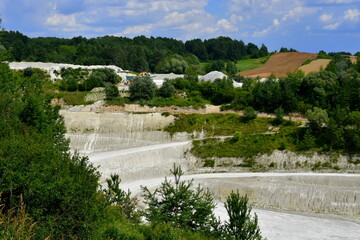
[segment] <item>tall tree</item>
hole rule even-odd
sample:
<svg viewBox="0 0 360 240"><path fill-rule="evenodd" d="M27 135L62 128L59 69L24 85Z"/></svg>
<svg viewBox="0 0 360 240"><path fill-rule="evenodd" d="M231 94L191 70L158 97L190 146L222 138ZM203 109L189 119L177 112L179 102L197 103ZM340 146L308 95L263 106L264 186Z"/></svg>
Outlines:
<svg viewBox="0 0 360 240"><path fill-rule="evenodd" d="M226 201L225 205L229 218L225 223L224 227L225 231L224 230L225 239L246 240L259 240L263 239L261 235L260 229L258 225L258 218L255 212L254 217L251 216L251 211L252 209L248 201L249 201L247 196L241 197L238 192L236 193L232 192Z"/></svg>
<svg viewBox="0 0 360 240"><path fill-rule="evenodd" d="M159 188L152 192L146 187L143 187L145 203L149 207L145 210L144 214L147 219L153 223L170 223L175 226L194 230L198 230L209 233L215 223L216 225L216 220L213 211L215 207L212 197L209 192L199 186L195 189L192 189L193 184L193 180L189 181L181 181L181 177L183 174L181 167L175 165L171 172L174 177L174 184L166 178Z"/></svg>

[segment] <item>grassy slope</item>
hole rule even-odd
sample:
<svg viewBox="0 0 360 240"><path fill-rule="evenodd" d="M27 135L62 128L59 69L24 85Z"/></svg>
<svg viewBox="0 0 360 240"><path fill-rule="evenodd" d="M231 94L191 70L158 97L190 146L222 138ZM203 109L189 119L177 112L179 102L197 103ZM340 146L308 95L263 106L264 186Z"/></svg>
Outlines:
<svg viewBox="0 0 360 240"><path fill-rule="evenodd" d="M244 124L242 117L236 114L181 114L175 121L174 123L164 129L172 134L179 132L183 132L185 131L189 133L196 131L200 132L202 131L206 132L206 136L227 136L232 135L236 132L240 132L246 134L262 133L267 132L270 126L273 119L267 118L259 118Z"/></svg>
<svg viewBox="0 0 360 240"><path fill-rule="evenodd" d="M263 66L266 62L268 58L269 57L261 57L263 58L253 59L249 59L237 61L237 66L239 71L244 71L257 68Z"/></svg>
<svg viewBox="0 0 360 240"><path fill-rule="evenodd" d="M236 63L238 71L243 71L252 69L257 68L264 65L269 57L261 57L263 58L253 59L238 60ZM205 71L205 68L208 63L210 63L210 61L208 62L201 62L200 64L200 68Z"/></svg>
<svg viewBox="0 0 360 240"><path fill-rule="evenodd" d="M84 91L84 92L77 91L73 92L70 92L62 91L55 94L55 97L62 98L63 98L67 105L82 105L91 104L94 102L87 102L85 101L85 97L89 92Z"/></svg>
<svg viewBox="0 0 360 240"><path fill-rule="evenodd" d="M181 132L185 131L190 133L194 131L204 131L208 137L217 136L234 136L223 139L211 138L200 140L195 140L193 143L192 153L196 156L203 159L215 157L238 157L251 158L259 154L271 153L276 149L281 149L285 150L296 151L296 146L293 135L300 129L295 126L278 126L277 131L269 132L269 128L274 128L272 125L273 119L267 118L258 118L245 123L240 115L232 114L209 114L205 115L197 114L191 114L189 115L179 115L173 124L164 129L171 133Z"/></svg>

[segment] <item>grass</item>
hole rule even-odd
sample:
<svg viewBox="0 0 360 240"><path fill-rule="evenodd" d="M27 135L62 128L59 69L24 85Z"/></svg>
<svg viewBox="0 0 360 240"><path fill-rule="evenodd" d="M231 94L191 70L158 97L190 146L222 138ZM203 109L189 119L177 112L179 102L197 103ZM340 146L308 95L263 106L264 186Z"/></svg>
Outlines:
<svg viewBox="0 0 360 240"><path fill-rule="evenodd" d="M237 136L226 138L227 139L210 138L202 140L197 140L193 141L193 147L191 151L195 156L203 159L207 159L215 157L222 158L228 158L236 157L250 160L257 156L257 155L270 154L277 149L293 151L297 148L296 147L291 136L296 130L296 127L288 127L275 134L243 134L239 137Z"/></svg>
<svg viewBox="0 0 360 240"><path fill-rule="evenodd" d="M170 97L172 98L160 98L156 97L156 98L146 101L142 101L141 104L144 105L160 107L172 106L185 107L193 107L194 109L198 109L205 108L205 104L209 103L209 102L202 99L201 100L197 99L187 98L186 99L178 98Z"/></svg>
<svg viewBox="0 0 360 240"><path fill-rule="evenodd" d="M309 64L313 61L315 60L313 59L309 59L305 61L302 65L303 66Z"/></svg>
<svg viewBox="0 0 360 240"><path fill-rule="evenodd" d="M74 92L61 91L61 92L55 94L55 97L58 98L63 98L64 101L69 105L83 105L90 104L93 102L89 102L85 101L85 97L89 92L78 91Z"/></svg>
<svg viewBox="0 0 360 240"><path fill-rule="evenodd" d="M264 57L256 59L249 59L237 61L237 64L236 64L239 71L244 71L254 69L263 66L265 64L269 57L267 56L268 57Z"/></svg>
<svg viewBox="0 0 360 240"><path fill-rule="evenodd" d="M262 133L267 132L270 126L273 119L269 118L258 118L247 123L243 122L243 118L236 114L230 113L228 114L183 114L179 115L177 119L171 125L167 126L164 130L172 134L179 132L186 132L190 133L196 131L200 132L205 131L207 136L225 136L232 135L236 132L240 132L243 134L247 134Z"/></svg>
<svg viewBox="0 0 360 240"><path fill-rule="evenodd" d="M126 104L130 103L130 100L128 98L118 97L114 99L107 99L106 102L108 105L123 106Z"/></svg>
<svg viewBox="0 0 360 240"><path fill-rule="evenodd" d="M264 65L270 56L268 56L264 57L255 59L251 59L239 60L236 62L237 70L239 71L243 71L252 69L257 68ZM212 61L208 61L206 62L202 62L200 63L200 67L204 72L206 68L206 65L210 63Z"/></svg>

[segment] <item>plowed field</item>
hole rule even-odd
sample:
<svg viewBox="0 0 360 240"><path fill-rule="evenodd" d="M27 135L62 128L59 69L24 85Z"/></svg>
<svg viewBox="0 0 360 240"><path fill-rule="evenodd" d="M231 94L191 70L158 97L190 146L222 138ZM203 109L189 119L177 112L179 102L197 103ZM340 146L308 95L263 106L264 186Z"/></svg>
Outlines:
<svg viewBox="0 0 360 240"><path fill-rule="evenodd" d="M245 71L239 73L239 75L246 77L256 77L258 76L264 78L268 77L272 74L275 74L276 77L285 77L288 72L292 72L298 69L306 60L311 59L316 59L317 54L309 53L304 53L293 52L289 53L277 53L270 57L264 66L258 68Z"/></svg>

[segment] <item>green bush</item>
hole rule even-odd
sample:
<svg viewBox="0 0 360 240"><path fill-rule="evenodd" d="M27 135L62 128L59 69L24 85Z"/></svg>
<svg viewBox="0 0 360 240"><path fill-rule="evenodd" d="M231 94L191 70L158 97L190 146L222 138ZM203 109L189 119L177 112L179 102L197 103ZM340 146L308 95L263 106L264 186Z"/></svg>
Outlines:
<svg viewBox="0 0 360 240"><path fill-rule="evenodd" d="M111 100L115 99L115 98L119 97L119 91L117 87L118 86L114 86L116 85L110 83L106 83L105 85L105 89L106 99Z"/></svg>
<svg viewBox="0 0 360 240"><path fill-rule="evenodd" d="M251 217L251 211L252 209L249 203L249 200L247 196L241 197L238 192L236 193L232 192L228 197L225 203L225 207L229 216L229 220L225 222L224 227L224 235L225 239L258 240L263 239L261 235L260 229L258 225L258 218L256 213Z"/></svg>
<svg viewBox="0 0 360 240"><path fill-rule="evenodd" d="M257 115L255 111L252 107L246 107L243 112L243 116L242 118L244 122L248 122L252 120L256 119Z"/></svg>
<svg viewBox="0 0 360 240"><path fill-rule="evenodd" d="M144 76L140 77L136 77L130 85L129 87L130 97L131 100L149 100L155 97L156 90L156 86L152 79L148 76Z"/></svg>
<svg viewBox="0 0 360 240"><path fill-rule="evenodd" d="M173 85L170 81L166 80L158 90L158 95L161 97L165 98L169 98L173 96L175 92L175 89Z"/></svg>
<svg viewBox="0 0 360 240"><path fill-rule="evenodd" d="M213 213L215 206L214 201L208 190L205 190L199 186L195 189L192 188L193 184L193 180L189 181L181 181L181 176L184 174L180 167L176 167L175 165L171 172L175 179L174 184L166 178L159 188L152 192L146 187L143 187L143 193L144 201L147 206L144 212L146 219L154 224L157 223L168 223L175 227L183 228L192 231L199 231L209 233L214 225L216 224L216 219Z"/></svg>

